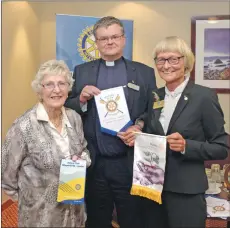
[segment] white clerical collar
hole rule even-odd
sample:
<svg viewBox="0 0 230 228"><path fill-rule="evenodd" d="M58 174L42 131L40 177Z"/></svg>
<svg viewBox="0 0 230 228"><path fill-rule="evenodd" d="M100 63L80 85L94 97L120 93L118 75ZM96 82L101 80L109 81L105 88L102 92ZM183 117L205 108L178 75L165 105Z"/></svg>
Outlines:
<svg viewBox="0 0 230 228"><path fill-rule="evenodd" d="M115 62L113 61L105 61L106 66L109 66L110 67L115 65Z"/></svg>
<svg viewBox="0 0 230 228"><path fill-rule="evenodd" d="M40 101L37 106L36 114L37 116L37 120L39 120L49 122L49 118L47 113L45 109L43 104ZM71 124L70 123L66 114L65 109L63 106L61 110L62 111L63 119L64 124L68 127L72 128Z"/></svg>
<svg viewBox="0 0 230 228"><path fill-rule="evenodd" d="M113 61L109 61L102 59L102 62L108 67L113 67L122 62L123 61L123 57L120 57L120 58Z"/></svg>

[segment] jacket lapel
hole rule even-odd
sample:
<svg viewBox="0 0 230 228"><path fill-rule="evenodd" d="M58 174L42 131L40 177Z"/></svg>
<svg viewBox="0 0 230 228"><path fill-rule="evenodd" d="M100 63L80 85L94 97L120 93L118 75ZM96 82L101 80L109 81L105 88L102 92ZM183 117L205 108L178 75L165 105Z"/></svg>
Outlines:
<svg viewBox="0 0 230 228"><path fill-rule="evenodd" d="M132 83L137 85L137 73L136 68L132 62L128 60L124 59L126 65L127 71L127 83ZM128 98L127 103L129 111L130 114L132 111L133 103L135 99L135 95L136 96L138 95L139 91L135 91L134 89L127 88L128 90Z"/></svg>
<svg viewBox="0 0 230 228"><path fill-rule="evenodd" d="M71 156L71 158L74 154L76 155L80 155L81 153L82 146L78 140L76 140L77 135L76 134L73 129L74 128L68 128L67 126L67 132L69 139L69 152Z"/></svg>
<svg viewBox="0 0 230 228"><path fill-rule="evenodd" d="M72 112L70 112L66 111L66 114L70 123L72 127L68 127L66 126L67 133L69 140L69 152L71 156L71 158L74 154L76 155L80 155L82 151L82 145L78 136L76 132L77 127Z"/></svg>
<svg viewBox="0 0 230 228"><path fill-rule="evenodd" d="M153 109L152 116L153 115L155 116L153 117L151 123L152 121L151 125L155 128L156 128L160 135L165 135L163 128L159 120L161 112L163 107L159 107L161 108L157 108ZM165 94L165 88L163 87L157 90L153 91L154 92L159 96L159 101L160 101L164 100ZM154 102L155 102L153 98L153 102L152 107L153 108ZM153 93L152 95L154 95Z"/></svg>
<svg viewBox="0 0 230 228"><path fill-rule="evenodd" d="M154 92L159 96L159 101L160 101L164 100L165 94L165 88L163 87L157 90L153 91ZM154 110L154 114L156 119L159 120L161 112L163 107L159 107L161 108L155 108Z"/></svg>
<svg viewBox="0 0 230 228"><path fill-rule="evenodd" d="M99 59L91 62L91 67L89 69L88 73L88 77L86 78L88 85L91 85L96 86L97 84L98 75L99 67L101 60L102 59Z"/></svg>
<svg viewBox="0 0 230 228"><path fill-rule="evenodd" d="M192 81L189 81L187 85L182 93L180 98L177 104L171 119L169 125L167 133L168 134L173 126L173 125L180 115L183 110L189 102L190 94L192 88L194 84Z"/></svg>

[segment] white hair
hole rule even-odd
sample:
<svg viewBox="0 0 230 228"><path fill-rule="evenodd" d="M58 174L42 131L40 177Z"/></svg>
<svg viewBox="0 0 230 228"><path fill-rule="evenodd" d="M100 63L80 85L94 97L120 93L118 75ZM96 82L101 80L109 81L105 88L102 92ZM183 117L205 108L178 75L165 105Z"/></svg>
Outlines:
<svg viewBox="0 0 230 228"><path fill-rule="evenodd" d="M67 65L61 60L49 60L41 65L34 79L31 84L32 87L35 92L39 93L42 87L41 84L45 76L50 75L54 75L58 76L60 75L64 76L69 84L69 86L68 90L70 91L72 88L74 80L72 77L72 74L69 69Z"/></svg>

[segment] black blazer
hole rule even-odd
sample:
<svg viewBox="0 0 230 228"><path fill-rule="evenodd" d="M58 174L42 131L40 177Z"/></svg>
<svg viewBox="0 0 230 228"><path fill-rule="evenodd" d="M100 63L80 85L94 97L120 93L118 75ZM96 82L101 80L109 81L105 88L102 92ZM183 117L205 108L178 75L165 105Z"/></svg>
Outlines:
<svg viewBox="0 0 230 228"><path fill-rule="evenodd" d="M65 104L66 107L73 109L82 116L84 133L86 139L88 143L88 148L90 152L92 161L91 168L96 160L97 143L95 131L96 123L96 116L97 112L94 99L88 100L87 111L83 113L81 109L79 100L80 94L83 88L87 85L92 85L96 86L97 82L99 67L101 59L89 62L79 65L75 67L73 77L75 80L72 90ZM127 71L128 83L130 82L135 84L139 86L140 90L138 91L128 88L128 99L127 103L131 119L134 122L142 114L147 111L148 103L148 99L151 97L147 95L152 89L156 89L156 85L154 72L153 68L147 66L141 63L136 62L128 60L123 58L125 62ZM127 150L129 149L127 146Z"/></svg>
<svg viewBox="0 0 230 228"><path fill-rule="evenodd" d="M178 152L174 152L167 147L167 157L165 177L164 190L179 193L186 193L191 194L204 193L208 186L207 180L205 172L204 161L209 160L225 159L228 154L228 136L224 129L224 119L222 110L218 101L217 95L210 89L202 86L196 85L191 81L189 81L180 98L171 119L168 129L167 135L177 132L183 136L186 141L185 155ZM154 99L152 94L152 100L149 105L148 114L145 119L145 132L160 135L165 135L161 124L159 120L162 108L153 109L153 105ZM165 94L165 87L164 87L154 91L159 95L160 100L164 100Z"/></svg>

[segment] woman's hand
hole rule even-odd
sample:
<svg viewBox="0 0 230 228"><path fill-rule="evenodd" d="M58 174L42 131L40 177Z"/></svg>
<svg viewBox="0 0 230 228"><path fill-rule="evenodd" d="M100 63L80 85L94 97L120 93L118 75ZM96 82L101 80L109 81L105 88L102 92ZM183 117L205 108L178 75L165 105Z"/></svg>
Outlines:
<svg viewBox="0 0 230 228"><path fill-rule="evenodd" d="M72 161L74 161L74 162L78 160L85 160L86 161L86 165L87 169L91 164L91 161L88 150L86 151L88 152L84 151L83 151L81 155L73 155L72 157Z"/></svg>
<svg viewBox="0 0 230 228"><path fill-rule="evenodd" d="M185 151L186 141L178 132L172 134L167 136L167 141L169 144L170 149L177 152L183 152Z"/></svg>
<svg viewBox="0 0 230 228"><path fill-rule="evenodd" d="M141 130L139 126L137 125L132 125L134 126L130 126L125 132L119 132L117 135L125 144L131 147L132 146L134 146L135 136L135 132L141 132Z"/></svg>
<svg viewBox="0 0 230 228"><path fill-rule="evenodd" d="M72 157L72 161L76 161L81 159L81 157L76 155L73 155Z"/></svg>

